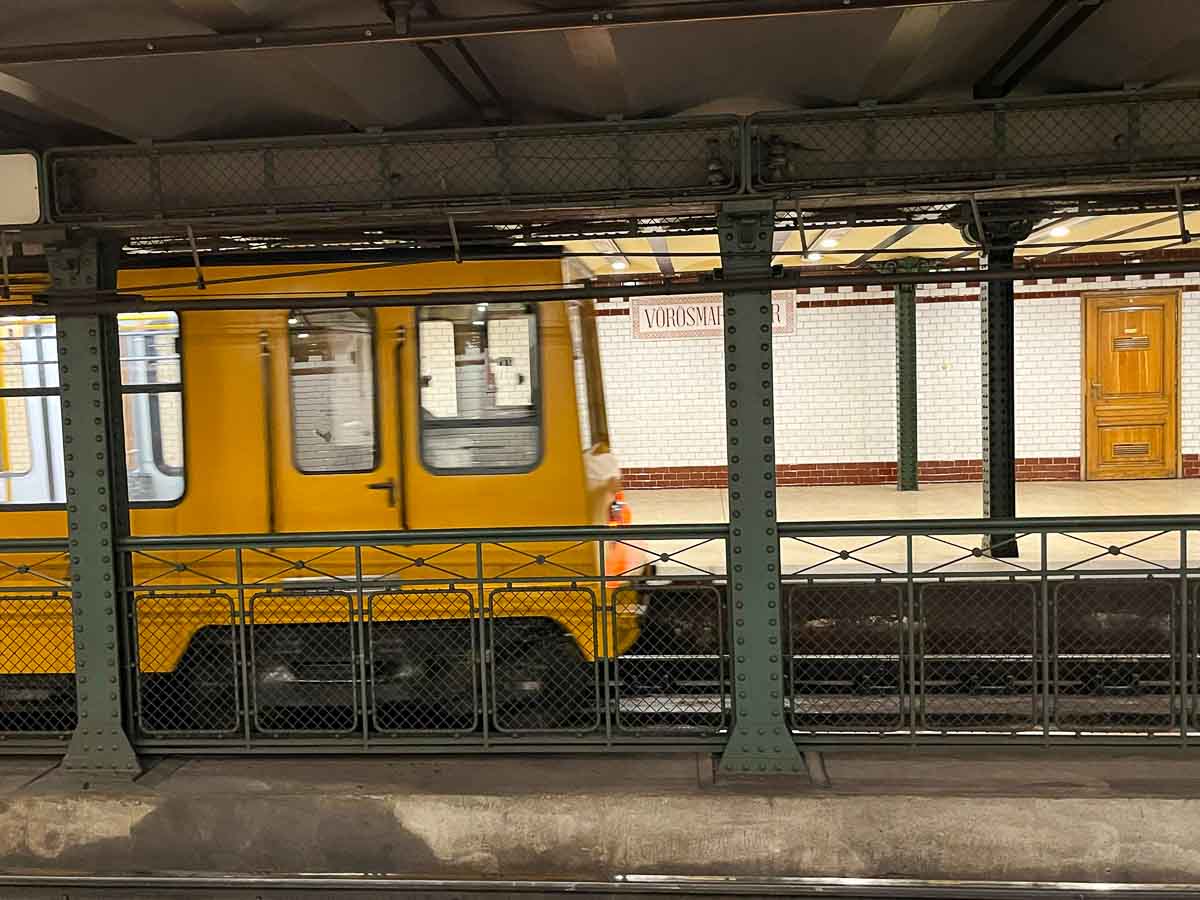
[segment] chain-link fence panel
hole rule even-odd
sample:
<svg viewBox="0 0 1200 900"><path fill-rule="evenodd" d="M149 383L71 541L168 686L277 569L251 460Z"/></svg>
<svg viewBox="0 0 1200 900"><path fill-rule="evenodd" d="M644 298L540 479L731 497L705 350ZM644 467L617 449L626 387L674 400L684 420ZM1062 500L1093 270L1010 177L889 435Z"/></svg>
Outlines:
<svg viewBox="0 0 1200 900"><path fill-rule="evenodd" d="M633 585L621 587L612 593L612 604L618 615L633 608L641 612L640 635L628 651L613 660L614 697L618 727L625 732L663 731L716 733L729 725L731 708L728 675L726 595L715 586L698 584L665 586Z"/></svg>
<svg viewBox="0 0 1200 900"><path fill-rule="evenodd" d="M1108 174L1181 175L1189 172L1200 157L1200 96L1191 91L1183 94L1115 97L1091 100L1063 99L1014 100L983 104L892 106L869 110L855 109L761 114L749 118L752 162L751 184L759 191L786 188L808 190L857 187L874 191L889 184L915 188L986 186L1010 177L1092 180Z"/></svg>
<svg viewBox="0 0 1200 900"><path fill-rule="evenodd" d="M468 591L431 589L382 592L368 596L367 667L371 718L374 730L383 733L417 732L460 733L472 731L479 725L481 709L478 622L475 599Z"/></svg>
<svg viewBox="0 0 1200 900"><path fill-rule="evenodd" d="M922 730L957 731L999 730L1020 731L1032 729L1040 721L1038 633L1039 627L1038 585L1034 583L949 581L918 586L917 649L918 724Z"/></svg>
<svg viewBox="0 0 1200 900"><path fill-rule="evenodd" d="M902 585L823 582L792 585L788 591L784 624L789 663L787 667L790 725L797 731L892 731L905 727L907 678L906 671L907 593Z"/></svg>
<svg viewBox="0 0 1200 900"><path fill-rule="evenodd" d="M311 593L260 593L251 597L249 605L250 678L253 700L253 720L258 731L269 733L346 733L356 729L359 719L361 683L356 657L356 618L353 598L347 593L315 591Z"/></svg>
<svg viewBox="0 0 1200 900"><path fill-rule="evenodd" d="M234 599L227 595L143 594L134 597L138 727L143 734L186 733L228 734L237 731L241 723L241 694L239 638L236 623Z"/></svg>
<svg viewBox="0 0 1200 900"><path fill-rule="evenodd" d="M1133 578L1125 579L1080 579L1054 584L1051 604L1052 722L1056 730L1083 732L1116 730L1138 732L1171 730L1178 727L1179 688L1176 585L1163 579Z"/></svg>
<svg viewBox="0 0 1200 900"><path fill-rule="evenodd" d="M738 193L742 185L740 119L719 116L646 123L614 123L561 127L508 128L223 142L162 144L140 147L63 148L47 153L47 167L53 187L52 209L55 220L75 221L168 215L281 214L292 212L386 209L435 204L500 205L636 198L668 201L687 196L724 196Z"/></svg>
<svg viewBox="0 0 1200 900"><path fill-rule="evenodd" d="M77 723L74 649L71 604L68 597L51 593L0 594L0 733L37 734L58 734L72 731Z"/></svg>
<svg viewBox="0 0 1200 900"><path fill-rule="evenodd" d="M600 726L600 617L595 594L589 587L516 587L491 590L485 612L490 700L495 728L502 732L566 731L584 734Z"/></svg>

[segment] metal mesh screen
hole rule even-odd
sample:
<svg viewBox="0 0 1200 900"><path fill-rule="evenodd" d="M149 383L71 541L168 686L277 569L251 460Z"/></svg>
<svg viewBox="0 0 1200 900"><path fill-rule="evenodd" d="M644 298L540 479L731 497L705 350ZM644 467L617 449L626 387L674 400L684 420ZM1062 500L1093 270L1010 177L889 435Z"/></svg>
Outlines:
<svg viewBox="0 0 1200 900"><path fill-rule="evenodd" d="M135 627L137 666L137 720L140 730L147 734L181 732L230 733L240 725L239 646L233 599L226 595L148 594L135 597Z"/></svg>
<svg viewBox="0 0 1200 900"><path fill-rule="evenodd" d="M921 728L931 730L1030 729L1039 721L1037 636L1039 615L1037 585L1028 583L988 582L951 582L921 585L918 594L918 715Z"/></svg>
<svg viewBox="0 0 1200 900"><path fill-rule="evenodd" d="M456 590L407 590L372 594L368 599L368 679L372 725L380 732L464 732L476 729L480 714L478 627L474 598L469 592Z"/></svg>
<svg viewBox="0 0 1200 900"><path fill-rule="evenodd" d="M1053 722L1056 729L1076 731L1119 730L1163 730L1177 726L1177 674L1174 655L1176 586L1166 581L1146 578L1092 579L1063 582L1054 586L1051 616L1053 658Z"/></svg>
<svg viewBox="0 0 1200 900"><path fill-rule="evenodd" d="M501 732L554 731L561 730L584 732L596 729L600 723L598 652L600 631L595 593L586 587L503 588L490 592L486 614L487 649L492 662L490 669L490 694L495 725Z"/></svg>
<svg viewBox="0 0 1200 900"><path fill-rule="evenodd" d="M785 622L789 658L788 675L791 725L799 731L845 730L895 730L904 724L906 597L902 586L882 584L817 583L793 585L788 593Z"/></svg>
<svg viewBox="0 0 1200 900"><path fill-rule="evenodd" d="M73 729L77 722L71 604L69 598L50 594L0 594L0 673L0 722L0 733L63 733Z"/></svg>
<svg viewBox="0 0 1200 900"><path fill-rule="evenodd" d="M614 592L612 599L616 612L642 610L641 634L633 646L614 662L614 685L618 726L625 731L680 730L714 732L726 727L731 719L724 594L712 585L671 586L625 586Z"/></svg>
<svg viewBox="0 0 1200 900"><path fill-rule="evenodd" d="M356 729L360 704L360 682L355 661L356 644L354 606L351 595L334 592L268 593L254 595L250 601L250 668L254 722L259 731L278 733L341 733Z"/></svg>
<svg viewBox="0 0 1200 900"><path fill-rule="evenodd" d="M512 128L198 144L183 143L129 148L73 148L51 151L46 162L54 186L53 215L63 221L122 215L143 216L224 212L281 214L292 211L386 208L454 201L482 204L733 194L741 188L740 125L736 117L704 117L653 123L611 123L563 128Z"/></svg>
<svg viewBox="0 0 1200 900"><path fill-rule="evenodd" d="M760 190L779 188L871 187L890 183L910 186L985 183L1009 176L1092 178L1109 173L1185 173L1200 154L1200 96L1138 97L1084 101L1012 101L986 105L886 107L871 111L801 112L757 115L750 118L755 166L751 183Z"/></svg>

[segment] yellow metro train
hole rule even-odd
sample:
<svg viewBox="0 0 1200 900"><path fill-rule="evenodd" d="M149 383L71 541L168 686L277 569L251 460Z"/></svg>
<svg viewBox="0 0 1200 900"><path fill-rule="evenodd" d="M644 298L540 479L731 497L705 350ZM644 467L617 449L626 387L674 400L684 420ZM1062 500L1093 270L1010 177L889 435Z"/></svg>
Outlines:
<svg viewBox="0 0 1200 900"><path fill-rule="evenodd" d="M590 304L489 302L490 289L562 283L559 259L436 263L311 274L311 266L209 267L204 274L223 296L331 296L321 308L130 313L119 317L125 442L133 534L159 536L413 530L599 524L627 521L617 464L609 451L595 320ZM514 548L498 544L436 546L437 567L416 572L389 548L334 549L293 578L277 578L299 551L246 551L236 572L232 555L177 550L133 555L131 602L137 605L137 659L143 676L176 674L232 616L225 603L172 585L272 583L251 612L256 624L284 625L294 655L303 655L329 624L350 619L344 598L306 588L315 577L446 579L456 590L389 594L374 601L375 622L452 622L469 620L486 598L495 620L534 626L527 641L568 645L581 662L625 652L638 636L636 605L616 610L604 641L595 633L596 586L572 577L550 605L535 591L512 590L485 598L472 585L524 568L534 552L552 555L551 572L599 574L598 543ZM0 538L63 538L66 525L53 320L47 317L6 318L0 324ZM0 683L18 684L29 699L28 677L66 676L74 671L69 605L31 577L30 593L48 593L36 616L29 614L28 599L0 594ZM478 292L477 302L461 305L339 309L337 295L431 288ZM132 292L191 280L191 269L122 270L119 286ZM613 544L604 563L610 575L636 566L624 545ZM178 287L146 293L156 298L202 298L217 291Z"/></svg>

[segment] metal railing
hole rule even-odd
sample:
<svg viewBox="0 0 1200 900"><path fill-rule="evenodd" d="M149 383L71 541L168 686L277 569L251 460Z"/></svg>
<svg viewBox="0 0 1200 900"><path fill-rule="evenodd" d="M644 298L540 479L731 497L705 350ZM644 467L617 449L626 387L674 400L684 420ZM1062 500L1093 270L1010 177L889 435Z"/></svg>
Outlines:
<svg viewBox="0 0 1200 900"><path fill-rule="evenodd" d="M717 745L730 720L722 583L725 529L721 526L640 528L583 528L196 538L135 538L126 542L131 576L122 590L130 629L130 696L135 742L143 748L398 750L611 747L632 743L680 746ZM646 566L668 563L684 574L655 577Z"/></svg>
<svg viewBox="0 0 1200 900"><path fill-rule="evenodd" d="M727 525L532 528L373 533L127 538L120 601L127 632L113 645L121 655L128 728L138 749L149 752L453 752L722 748L734 722L738 656L731 649L732 616L753 618L770 630L766 611L727 608ZM779 526L783 613L771 634L785 650L781 676L784 712L795 740L805 746L1092 744L1188 745L1200 725L1200 517L1112 517L1108 518L787 523ZM76 723L69 560L64 541L6 541L0 548L0 751L60 750Z"/></svg>
<svg viewBox="0 0 1200 900"><path fill-rule="evenodd" d="M794 524L781 526L786 612L783 638L787 647L788 712L793 731L801 740L834 743L1107 743L1129 741L1186 744L1200 723L1196 701L1198 576L1200 572L1200 519L1193 517L1120 517L1108 518ZM991 556L984 548L984 535L992 536Z"/></svg>
<svg viewBox="0 0 1200 900"><path fill-rule="evenodd" d="M0 542L0 751L22 752L27 749L52 748L61 750L77 723L74 672L74 651L69 564L66 540L11 539Z"/></svg>

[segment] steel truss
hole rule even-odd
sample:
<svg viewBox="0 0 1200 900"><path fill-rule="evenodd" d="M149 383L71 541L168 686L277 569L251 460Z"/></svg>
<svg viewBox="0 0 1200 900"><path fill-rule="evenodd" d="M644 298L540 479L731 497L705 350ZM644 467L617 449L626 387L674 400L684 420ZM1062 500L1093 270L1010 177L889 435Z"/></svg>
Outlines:
<svg viewBox="0 0 1200 900"><path fill-rule="evenodd" d="M1132 92L944 105L905 105L525 128L520 127L53 149L44 158L50 190L48 217L53 224L112 228L144 239L143 248L177 246L188 223L213 246L215 235L255 235L277 248L336 244L449 246L452 215L462 244L508 245L584 238L713 233L720 202L753 194L777 201L777 229L965 222L970 201L1000 204L1014 219L1200 208L1194 177L1200 157L1200 91Z"/></svg>

